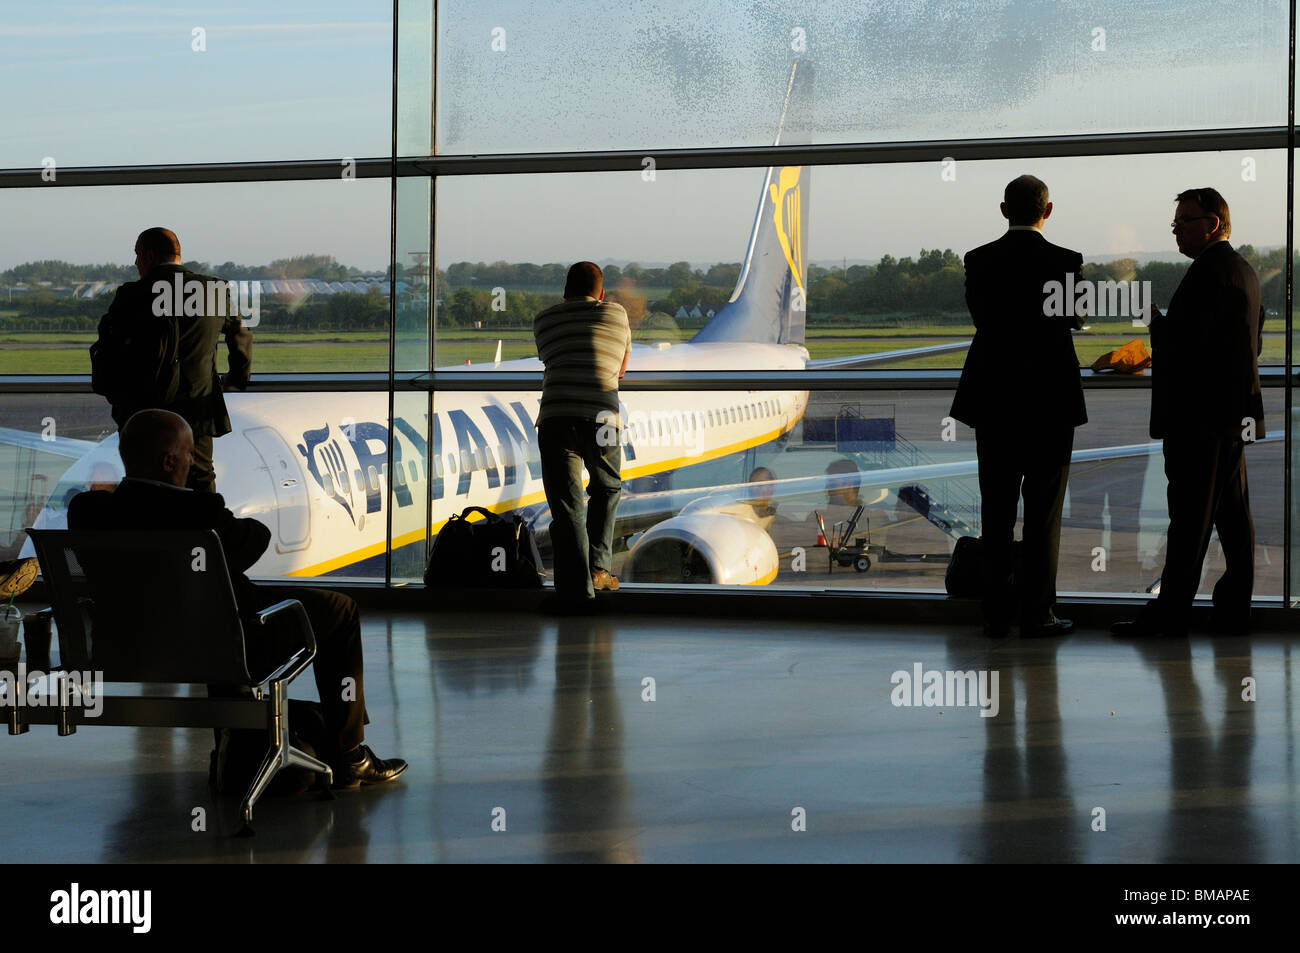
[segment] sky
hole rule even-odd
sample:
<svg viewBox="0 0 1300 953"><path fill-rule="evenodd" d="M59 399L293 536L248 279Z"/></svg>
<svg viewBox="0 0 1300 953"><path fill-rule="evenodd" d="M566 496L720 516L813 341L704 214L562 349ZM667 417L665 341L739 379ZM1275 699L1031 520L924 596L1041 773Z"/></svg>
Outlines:
<svg viewBox="0 0 1300 953"><path fill-rule="evenodd" d="M445 153L664 148L771 143L776 134L791 61L797 56L815 69L811 102L798 111L817 143L1285 125L1287 4L1260 0L1227 6L1201 0L978 0L790 3L650 0L625 8L568 0L543 4L448 0L438 5L437 149ZM39 258L129 263L135 233L161 223L180 233L186 258L259 264L290 255L325 254L377 272L388 264L389 190L384 180L66 189L39 184L43 159L65 166L388 156L391 136L392 4L388 2L102 4L0 0L0 74L7 92L0 130L0 167L32 169L33 188L0 190L0 269ZM1047 235L1094 258L1133 252L1175 254L1168 226L1176 190L1214 184L1231 203L1235 241L1272 246L1284 242L1285 153L1276 152L957 163L955 178L943 178L938 163L818 167L812 176L808 258L870 260L942 246L962 252L999 234L998 200L1005 181L1027 171L1047 180L1055 205ZM442 178L437 184L437 261L686 260L698 265L741 259L764 170L659 171L650 183L639 172ZM425 2L403 2L399 100L401 152L426 153L434 133L428 107L433 39ZM428 188L414 179L401 185L399 243L403 250L422 247L428 230Z"/></svg>

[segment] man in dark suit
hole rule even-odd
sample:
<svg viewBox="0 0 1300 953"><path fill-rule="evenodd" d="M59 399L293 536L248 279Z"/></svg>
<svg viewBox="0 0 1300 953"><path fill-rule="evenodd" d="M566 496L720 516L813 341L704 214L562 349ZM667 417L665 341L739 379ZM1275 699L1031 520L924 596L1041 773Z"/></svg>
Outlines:
<svg viewBox="0 0 1300 953"><path fill-rule="evenodd" d="M366 719L359 609L350 597L326 590L256 586L244 574L264 553L272 535L267 527L255 520L235 517L219 494L195 492L185 486L192 459L193 435L184 418L163 410L144 410L132 416L121 429L119 447L127 476L114 491L92 490L73 497L68 509L68 526L73 529L110 529L127 533L145 529L215 529L221 541L241 616L249 617L268 606L286 599L299 599L308 614L318 647L313 667L325 722L337 747L318 754L334 769L334 787L348 787L392 781L408 767L401 759L379 760L363 742ZM249 644L249 652L258 652L259 644Z"/></svg>
<svg viewBox="0 0 1300 953"><path fill-rule="evenodd" d="M251 362L252 334L242 323L239 313L207 314L208 295L204 293L203 315L184 315L180 302L171 300L178 275L181 287L192 281L207 285L218 280L183 268L179 240L171 230L155 226L140 233L135 246L135 264L141 280L122 284L99 326L100 339L141 316L159 313L154 310L158 293L167 294L170 313L176 316L179 326L180 390L165 407L187 420L195 436L194 459L187 486L199 490L215 493L215 472L213 464L213 439L232 431L222 390L248 386ZM119 428L137 411L159 405L156 400L137 398L112 404L112 415ZM216 348L219 335L224 335L229 352L229 374L222 376L217 371ZM154 292L157 282L164 282L167 292Z"/></svg>
<svg viewBox="0 0 1300 953"><path fill-rule="evenodd" d="M1011 586L1014 529L1020 497L1024 499L1022 558L1018 580L1021 634L1028 637L1059 635L1072 631L1072 622L1054 616L1061 516L1075 429L1088 421L1071 330L1082 325L1072 306L1054 309L1049 289L1055 281L1055 302L1062 302L1072 279L1081 281L1082 255L1047 241L1040 230L1053 209L1045 183L1027 174L1007 184L1000 209L1010 226L1005 236L969 252L965 258L966 298L976 329L950 413L953 418L975 428L984 539L984 616L986 633L997 638L1008 634L1014 615L1015 596Z"/></svg>
<svg viewBox="0 0 1300 953"><path fill-rule="evenodd" d="M1254 567L1254 528L1250 512L1244 447L1264 432L1263 409L1257 361L1262 344L1259 282L1253 269L1228 243L1231 227L1228 205L1221 194L1210 187L1180 192L1172 225L1179 251L1193 260L1163 315L1153 311L1151 328L1153 377L1150 435L1163 439L1169 515L1166 564L1161 576L1159 597L1132 620L1113 624L1115 635L1185 635L1212 529L1217 529L1227 570L1213 589L1213 627L1222 632L1248 631Z"/></svg>

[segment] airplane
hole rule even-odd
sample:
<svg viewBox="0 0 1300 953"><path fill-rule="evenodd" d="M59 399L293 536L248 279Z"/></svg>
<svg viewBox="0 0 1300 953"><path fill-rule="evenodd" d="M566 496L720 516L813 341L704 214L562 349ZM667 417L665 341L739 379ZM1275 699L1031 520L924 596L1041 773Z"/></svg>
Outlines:
<svg viewBox="0 0 1300 953"><path fill-rule="evenodd" d="M541 393L450 392L434 394L433 414L395 414L389 465L388 394L260 394L255 392L226 394L233 432L213 442L217 487L236 516L256 518L272 529L272 544L249 573L260 578L382 574L391 505L393 553L409 549L422 561L426 537L470 505L496 512L523 511L543 536L548 523L535 428ZM621 397L624 494L618 509L617 536L630 542L623 579L763 586L775 580L781 563L764 514L777 501L825 498L828 491L876 489L913 508L951 536L967 531L936 507L922 484L977 475L975 460L743 482L701 489L630 490L627 482L669 473L780 441L800 423L810 403L807 389L730 391L624 392ZM686 344L633 345L628 371L802 370L870 366L964 349L970 341L811 361L804 341L810 168L780 165L766 170L737 285L726 305ZM0 441L74 458L34 521L35 528L65 528L67 501L82 489L115 485L123 475L115 434L98 443L0 428ZM788 120L807 98L812 72L798 61L792 67L776 143L794 141L800 134ZM1149 454L1161 448L1157 443L1074 452L1075 462ZM537 358L501 362L499 349L495 369L541 372Z"/></svg>

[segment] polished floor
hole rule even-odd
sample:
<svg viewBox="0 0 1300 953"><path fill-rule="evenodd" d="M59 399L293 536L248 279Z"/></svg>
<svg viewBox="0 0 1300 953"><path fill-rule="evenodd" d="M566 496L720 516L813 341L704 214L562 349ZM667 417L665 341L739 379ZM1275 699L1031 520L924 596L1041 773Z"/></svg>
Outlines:
<svg viewBox="0 0 1300 953"><path fill-rule="evenodd" d="M874 624L669 618L560 619L485 613L369 612L365 620L369 742L381 756L402 755L412 766L399 782L322 801L311 795L265 799L257 810L255 839L236 839L236 801L214 797L205 784L210 731L87 727L66 739L41 726L20 737L0 734L0 840L9 859L42 862L1157 862L1295 862L1300 860L1300 767L1297 763L1294 643L1289 635L1121 643L1096 630L1050 642L988 641L973 628ZM977 697L944 697L950 671L997 673L997 715L983 718ZM918 672L939 672L940 688L903 684ZM314 697L311 678L301 678L294 695ZM200 806L207 830L192 830Z"/></svg>

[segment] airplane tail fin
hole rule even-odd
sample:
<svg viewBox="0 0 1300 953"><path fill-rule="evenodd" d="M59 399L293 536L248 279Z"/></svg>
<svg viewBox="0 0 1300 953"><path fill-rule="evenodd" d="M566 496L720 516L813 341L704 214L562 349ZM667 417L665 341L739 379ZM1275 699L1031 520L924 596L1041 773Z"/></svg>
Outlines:
<svg viewBox="0 0 1300 953"><path fill-rule="evenodd" d="M735 341L801 344L804 340L807 291L807 227L811 171L809 167L781 166L767 169L755 219L738 282L728 303L693 337L692 342ZM812 70L806 62L796 61L792 67L776 144L809 144Z"/></svg>

